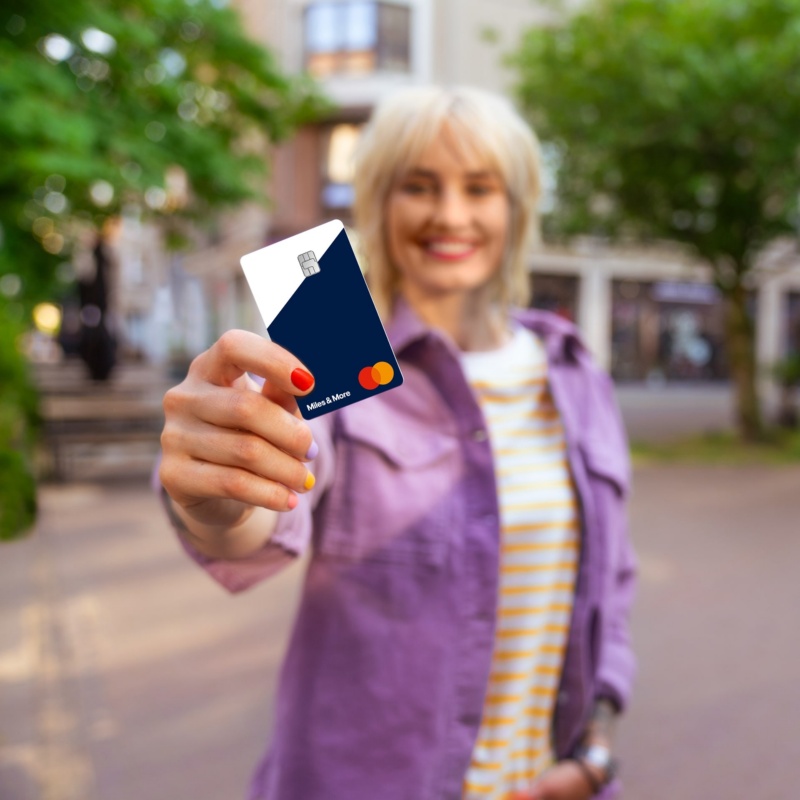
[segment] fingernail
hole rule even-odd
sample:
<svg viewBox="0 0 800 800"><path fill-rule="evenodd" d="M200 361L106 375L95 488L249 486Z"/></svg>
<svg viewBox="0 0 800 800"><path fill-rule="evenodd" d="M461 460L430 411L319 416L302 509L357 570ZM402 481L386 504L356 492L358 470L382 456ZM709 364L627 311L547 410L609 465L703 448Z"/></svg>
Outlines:
<svg viewBox="0 0 800 800"><path fill-rule="evenodd" d="M313 474L309 471L307 474L304 484L304 490L310 490L315 484L315 478Z"/></svg>
<svg viewBox="0 0 800 800"><path fill-rule="evenodd" d="M303 391L307 390L314 384L314 379L312 375L304 369L296 368L291 374L291 381L295 387Z"/></svg>
<svg viewBox="0 0 800 800"><path fill-rule="evenodd" d="M292 493L289 496L287 503L290 511L297 507L299 500L298 496Z"/></svg>
<svg viewBox="0 0 800 800"><path fill-rule="evenodd" d="M317 443L312 440L312 443L308 450L306 457L305 455L306 460L311 460L315 459L319 452L319 447Z"/></svg>

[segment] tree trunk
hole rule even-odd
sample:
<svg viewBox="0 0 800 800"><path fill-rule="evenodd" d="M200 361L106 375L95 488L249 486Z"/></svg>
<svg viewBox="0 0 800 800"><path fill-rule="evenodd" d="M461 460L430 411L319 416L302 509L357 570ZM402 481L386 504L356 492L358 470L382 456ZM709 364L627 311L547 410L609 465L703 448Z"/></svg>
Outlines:
<svg viewBox="0 0 800 800"><path fill-rule="evenodd" d="M790 384L785 384L781 386L781 398L777 422L782 427L790 429L797 427L798 423L798 415L794 400L794 386Z"/></svg>
<svg viewBox="0 0 800 800"><path fill-rule="evenodd" d="M726 309L726 337L731 376L735 392L736 416L737 431L744 441L757 441L765 438L756 379L757 371L755 352L755 328L747 308L747 293L740 281L725 291Z"/></svg>

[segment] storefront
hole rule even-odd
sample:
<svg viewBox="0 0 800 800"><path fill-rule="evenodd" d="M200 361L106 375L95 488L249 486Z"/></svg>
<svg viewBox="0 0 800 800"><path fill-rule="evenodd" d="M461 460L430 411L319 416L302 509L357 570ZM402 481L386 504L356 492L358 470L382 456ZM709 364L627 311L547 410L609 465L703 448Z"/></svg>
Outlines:
<svg viewBox="0 0 800 800"><path fill-rule="evenodd" d="M783 354L786 356L800 354L800 292L788 292L785 296L785 308L783 344Z"/></svg>
<svg viewBox="0 0 800 800"><path fill-rule="evenodd" d="M724 351L724 304L718 291L708 284L668 281L644 282L640 281L614 280L612 284L612 322L611 373L616 380L683 381L713 381L726 379L728 372Z"/></svg>
<svg viewBox="0 0 800 800"><path fill-rule="evenodd" d="M572 275L565 275L538 273L531 273L531 307L544 310L551 311L573 322L577 320L577 311L579 284L579 277Z"/></svg>

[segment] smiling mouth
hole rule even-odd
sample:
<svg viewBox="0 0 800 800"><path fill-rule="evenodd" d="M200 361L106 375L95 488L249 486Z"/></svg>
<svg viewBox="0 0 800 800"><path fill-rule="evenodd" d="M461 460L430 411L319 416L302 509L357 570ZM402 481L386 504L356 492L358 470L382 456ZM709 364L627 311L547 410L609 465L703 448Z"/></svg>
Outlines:
<svg viewBox="0 0 800 800"><path fill-rule="evenodd" d="M477 244L473 242L461 241L455 241L435 240L426 242L424 246L425 251L434 257L449 260L454 260L464 258L474 253L477 248Z"/></svg>

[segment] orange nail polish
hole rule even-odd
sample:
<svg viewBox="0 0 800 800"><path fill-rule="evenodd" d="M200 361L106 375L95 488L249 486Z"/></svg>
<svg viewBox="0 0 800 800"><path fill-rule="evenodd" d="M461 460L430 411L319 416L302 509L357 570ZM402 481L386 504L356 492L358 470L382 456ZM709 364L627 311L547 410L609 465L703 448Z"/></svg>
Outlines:
<svg viewBox="0 0 800 800"><path fill-rule="evenodd" d="M310 490L315 484L315 478L313 474L309 471L307 474L304 484L304 490Z"/></svg>

